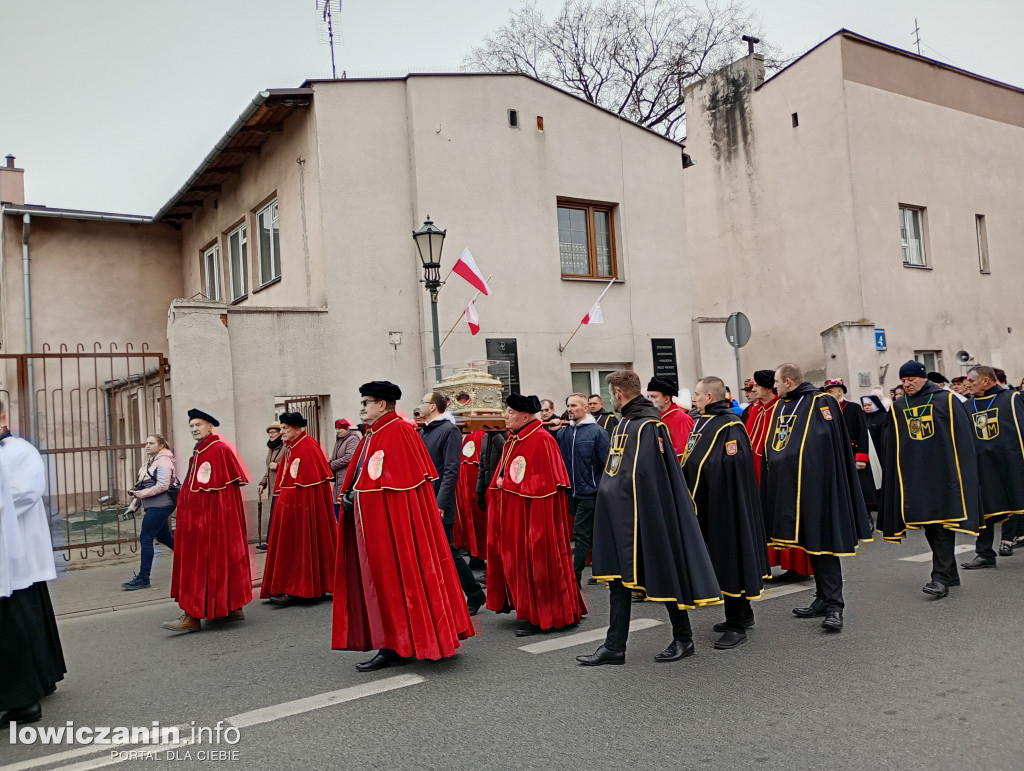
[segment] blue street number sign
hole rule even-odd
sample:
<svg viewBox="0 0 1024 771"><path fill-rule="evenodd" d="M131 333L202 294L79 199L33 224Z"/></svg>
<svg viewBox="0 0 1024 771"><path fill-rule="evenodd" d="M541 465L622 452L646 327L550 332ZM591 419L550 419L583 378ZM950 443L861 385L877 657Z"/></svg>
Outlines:
<svg viewBox="0 0 1024 771"><path fill-rule="evenodd" d="M884 329L880 328L875 328L874 333L876 351L883 352L887 350L886 334Z"/></svg>

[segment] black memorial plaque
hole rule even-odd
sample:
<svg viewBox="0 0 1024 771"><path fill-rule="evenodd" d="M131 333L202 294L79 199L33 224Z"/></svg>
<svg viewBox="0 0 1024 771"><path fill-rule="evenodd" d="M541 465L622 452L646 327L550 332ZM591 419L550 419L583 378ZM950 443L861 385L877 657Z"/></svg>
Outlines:
<svg viewBox="0 0 1024 771"><path fill-rule="evenodd" d="M654 373L655 377L673 379L678 386L679 382L675 340L671 338L651 338Z"/></svg>
<svg viewBox="0 0 1024 771"><path fill-rule="evenodd" d="M507 396L509 392L520 393L520 380L518 364L517 342L516 338L486 338L485 342L487 359L492 360L509 362L509 388L502 396Z"/></svg>

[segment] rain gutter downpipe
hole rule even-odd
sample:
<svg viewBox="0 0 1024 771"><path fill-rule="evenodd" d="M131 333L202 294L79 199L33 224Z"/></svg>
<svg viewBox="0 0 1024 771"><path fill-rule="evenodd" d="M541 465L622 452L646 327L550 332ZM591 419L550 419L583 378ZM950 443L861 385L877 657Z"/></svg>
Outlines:
<svg viewBox="0 0 1024 771"><path fill-rule="evenodd" d="M26 354L31 354L33 350L31 296L31 281L29 239L31 227L31 215L26 213L23 217L22 248L23 258L24 300L25 316L25 342ZM38 445L33 363L30 357L27 361L27 377L31 439Z"/></svg>

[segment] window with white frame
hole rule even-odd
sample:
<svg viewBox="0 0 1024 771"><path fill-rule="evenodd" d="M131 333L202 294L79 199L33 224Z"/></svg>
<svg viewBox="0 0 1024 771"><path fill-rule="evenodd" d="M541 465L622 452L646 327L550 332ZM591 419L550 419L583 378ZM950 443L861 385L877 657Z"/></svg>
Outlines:
<svg viewBox="0 0 1024 771"><path fill-rule="evenodd" d="M229 233L227 238L229 250L229 281L231 301L236 301L246 296L248 292L247 226L243 224Z"/></svg>
<svg viewBox="0 0 1024 771"><path fill-rule="evenodd" d="M280 277L281 273L279 228L278 215L278 203L276 199L257 212L258 238L259 284L263 286Z"/></svg>
<svg viewBox="0 0 1024 771"><path fill-rule="evenodd" d="M606 377L617 370L630 369L630 365L625 364L621 365L607 365L589 366L573 365L571 371L572 392L585 393L588 397L592 394L600 394L605 404L605 409L610 412L615 411L610 387L606 381Z"/></svg>
<svg viewBox="0 0 1024 771"><path fill-rule="evenodd" d="M900 205L899 209L901 241L903 264L907 266L923 267L927 266L924 236L924 208Z"/></svg>
<svg viewBox="0 0 1024 771"><path fill-rule="evenodd" d="M915 360L923 364L928 372L941 372L941 351L922 351L914 351L914 356Z"/></svg>
<svg viewBox="0 0 1024 771"><path fill-rule="evenodd" d="M209 300L220 302L222 298L221 289L221 280L219 246L215 244L204 251L203 256L204 293Z"/></svg>

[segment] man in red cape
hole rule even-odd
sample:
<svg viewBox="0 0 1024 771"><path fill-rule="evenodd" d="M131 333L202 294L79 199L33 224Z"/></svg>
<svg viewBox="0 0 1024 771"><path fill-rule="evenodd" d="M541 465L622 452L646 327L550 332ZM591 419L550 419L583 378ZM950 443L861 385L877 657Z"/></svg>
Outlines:
<svg viewBox="0 0 1024 771"><path fill-rule="evenodd" d="M305 430L308 421L298 412L286 412L280 416L285 445L275 480L276 513L268 539L269 546L260 597L281 605L291 604L293 598L318 599L333 591L336 525L333 513L333 492L334 474L322 448Z"/></svg>
<svg viewBox="0 0 1024 771"><path fill-rule="evenodd" d="M402 390L388 381L373 381L360 387L363 416L368 429L357 447L341 488L343 508L337 540L332 645L333 649L365 651L379 648L374 658L356 665L358 671L373 671L414 658L435 660L455 655L461 641L475 634L431 485L436 469L414 426L398 416L394 410Z"/></svg>
<svg viewBox="0 0 1024 771"><path fill-rule="evenodd" d="M674 380L655 377L649 381L647 388L649 398L659 411L661 420L668 428L677 460L681 465L685 453L690 433L695 423L694 419L678 405L674 403L673 398L678 396L678 386Z"/></svg>
<svg viewBox="0 0 1024 771"><path fill-rule="evenodd" d="M190 433L197 443L178 497L171 596L176 599L183 612L177 620L162 623L163 628L173 631L200 631L200 619L207 619L207 624L243 620L243 606L252 600L251 576L245 516L240 487L249 482L249 477L232 447L212 430L220 424L215 417L198 409L192 409L188 411Z"/></svg>
<svg viewBox="0 0 1024 771"><path fill-rule="evenodd" d="M755 398L750 407L746 423L746 428L750 438L753 454L755 472L760 486L763 457L766 439L779 398L774 385L775 370L759 370L754 373L753 394ZM786 572L774 580L799 579L814 574L808 555L804 551L797 549L784 549L768 546L769 566L781 566Z"/></svg>
<svg viewBox="0 0 1024 771"><path fill-rule="evenodd" d="M454 533L456 547L467 549L472 557L486 560L487 530L487 514L480 509L477 501L476 490L479 472L480 452L484 431L478 429L465 436L462 446L461 468L456 491L457 509Z"/></svg>
<svg viewBox="0 0 1024 771"><path fill-rule="evenodd" d="M541 407L538 397L512 393L506 398L508 409L506 424L510 431L488 492L487 507L489 516L486 608L496 612L508 612L514 608L521 623L515 634L521 637L578 624L587 610L577 583L570 547L573 523L563 489L571 486L557 443L536 416Z"/></svg>

